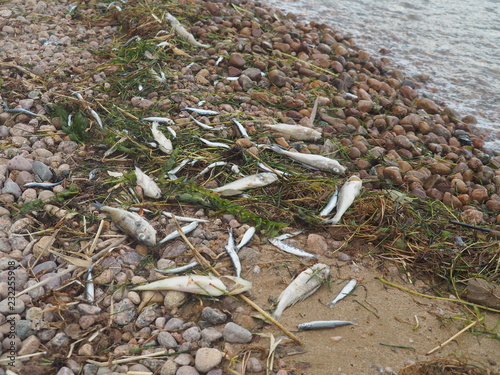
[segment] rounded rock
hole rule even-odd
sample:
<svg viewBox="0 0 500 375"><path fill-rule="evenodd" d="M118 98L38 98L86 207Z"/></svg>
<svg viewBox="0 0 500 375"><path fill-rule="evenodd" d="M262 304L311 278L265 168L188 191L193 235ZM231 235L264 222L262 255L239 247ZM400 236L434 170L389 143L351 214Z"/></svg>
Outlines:
<svg viewBox="0 0 500 375"><path fill-rule="evenodd" d="M386 180L388 180L394 184L399 186L403 184L403 179L400 172L398 167L385 167L383 171L383 175Z"/></svg>
<svg viewBox="0 0 500 375"><path fill-rule="evenodd" d="M182 366L176 371L176 375L199 375L199 373L194 367L190 366Z"/></svg>
<svg viewBox="0 0 500 375"><path fill-rule="evenodd" d="M196 352L195 362L195 366L197 370L203 373L207 372L214 368L220 364L222 360L222 353L218 349L212 348L201 348Z"/></svg>
<svg viewBox="0 0 500 375"><path fill-rule="evenodd" d="M252 340L252 336L251 332L244 328L232 322L228 322L225 326L223 330L223 335L225 340L231 343L247 343Z"/></svg>
<svg viewBox="0 0 500 375"><path fill-rule="evenodd" d="M225 323L227 320L227 315L218 309L217 309L210 307L205 307L202 312L201 317L201 319L213 325L217 325Z"/></svg>
<svg viewBox="0 0 500 375"><path fill-rule="evenodd" d="M238 53L234 53L230 58L229 61L229 65L232 66L239 68L241 68L245 66L246 62L242 55Z"/></svg>
<svg viewBox="0 0 500 375"><path fill-rule="evenodd" d="M126 298L115 305L115 313L116 311L114 322L119 325L123 326L129 323L136 317L137 313L136 308L132 301Z"/></svg>
<svg viewBox="0 0 500 375"><path fill-rule="evenodd" d="M10 298L6 298L0 302L0 313L5 315L16 314L21 314L25 309L25 303L19 298L15 298L13 302Z"/></svg>

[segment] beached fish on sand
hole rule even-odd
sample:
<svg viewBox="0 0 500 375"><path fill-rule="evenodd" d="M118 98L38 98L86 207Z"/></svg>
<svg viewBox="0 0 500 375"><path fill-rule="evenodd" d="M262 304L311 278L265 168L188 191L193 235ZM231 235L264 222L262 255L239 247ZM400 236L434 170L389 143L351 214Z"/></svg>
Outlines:
<svg viewBox="0 0 500 375"><path fill-rule="evenodd" d="M331 197L329 201L325 207L320 213L319 215L322 216L327 216L336 206L338 201L338 197L339 193L338 188L336 188L334 193Z"/></svg>
<svg viewBox="0 0 500 375"><path fill-rule="evenodd" d="M157 199L161 197L161 190L158 185L154 182L152 178L145 174L140 168L136 166L135 168L135 172L137 180L137 184L142 188L145 196L152 198Z"/></svg>
<svg viewBox="0 0 500 375"><path fill-rule="evenodd" d="M311 128L299 125L281 124L266 124L263 125L273 130L290 136L290 138L297 140L308 141L317 141L321 138L322 134L318 131Z"/></svg>
<svg viewBox="0 0 500 375"><path fill-rule="evenodd" d="M254 235L256 230L255 227L250 227L244 234L240 242L236 247L236 251L238 251L247 244L248 244Z"/></svg>
<svg viewBox="0 0 500 375"><path fill-rule="evenodd" d="M228 276L223 276L219 277L199 275L189 275L187 276L180 276L158 280L147 284L135 287L133 290L155 290L159 291L166 290L172 290L196 294L212 296L220 296L224 294L228 294L230 295L242 293L251 289L253 284L251 282L238 277Z"/></svg>
<svg viewBox="0 0 500 375"><path fill-rule="evenodd" d="M360 194L362 187L362 180L356 176L352 176L342 187L339 193L338 200L337 210L336 214L333 218L326 221L326 223L331 224L337 224L340 220L343 215L352 204L355 198Z"/></svg>
<svg viewBox="0 0 500 375"><path fill-rule="evenodd" d="M346 285L337 296L337 297L326 305L330 307L331 308L339 301L345 297L354 290L355 287L357 283L357 279L352 279Z"/></svg>
<svg viewBox="0 0 500 375"><path fill-rule="evenodd" d="M159 123L155 121L152 124L152 128L151 130L154 138L159 145L159 149L163 152L169 155L173 152L173 146L171 141L159 130L158 129Z"/></svg>
<svg viewBox="0 0 500 375"><path fill-rule="evenodd" d="M324 264L318 263L307 269L298 275L284 291L280 295L278 299L278 304L273 316L275 319L279 319L283 312L286 308L293 305L298 302L303 300L313 294L327 279L330 273L330 268Z"/></svg>
<svg viewBox="0 0 500 375"><path fill-rule="evenodd" d="M278 180L278 176L273 173L266 172L248 176L214 189L211 189L215 192L219 192L223 195L228 196L240 194L243 190L260 187L266 186Z"/></svg>
<svg viewBox="0 0 500 375"><path fill-rule="evenodd" d="M317 256L316 254L312 254L305 251L287 243L286 243L279 239L275 238L271 238L270 237L269 242L278 248L286 252L294 255L313 258Z"/></svg>
<svg viewBox="0 0 500 375"><path fill-rule="evenodd" d="M115 208L97 203L92 204L99 210L108 214L113 222L125 232L141 242L149 246L154 246L156 243L156 230L143 218L138 214L121 209Z"/></svg>
<svg viewBox="0 0 500 375"><path fill-rule="evenodd" d="M239 258L237 254L237 251L234 239L233 234L232 228L229 228L229 232L228 243L225 247L226 251L228 254L235 268L237 278L238 277L240 277L242 266L241 268L241 263Z"/></svg>
<svg viewBox="0 0 500 375"><path fill-rule="evenodd" d="M298 329L303 331L314 330L330 328L334 328L349 325L351 325L356 324L352 321L342 321L332 320L330 321L315 321L304 323L302 323L298 325Z"/></svg>
<svg viewBox="0 0 500 375"><path fill-rule="evenodd" d="M271 147L272 150L279 154L286 155L294 160L309 166L316 168L320 170L331 172L338 174L344 174L346 170L337 160L326 157L319 155L310 154L306 154L298 152L292 152L284 150L274 143Z"/></svg>

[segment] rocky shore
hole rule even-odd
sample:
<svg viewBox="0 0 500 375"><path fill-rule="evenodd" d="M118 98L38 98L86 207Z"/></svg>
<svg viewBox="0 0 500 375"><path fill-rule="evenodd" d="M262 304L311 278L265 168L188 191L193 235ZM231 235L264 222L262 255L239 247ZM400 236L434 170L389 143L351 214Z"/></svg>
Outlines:
<svg viewBox="0 0 500 375"><path fill-rule="evenodd" d="M275 167L287 165L295 176L308 176L318 184L277 182L266 195L281 193L305 202L297 209L279 211L263 198L260 210L270 215L265 220L310 228L298 242L322 261L351 263L356 254L336 253L348 236L329 232L318 219L303 218L311 211L319 212L336 185L355 174L363 180L364 191L379 195L394 189L410 199L440 201L454 220L494 229L500 222L500 157L483 152L483 138L475 129L472 115L459 119L453 111L417 94L426 77L407 77L386 59L376 60L331 25L304 22L260 3L247 1L152 3L150 10L138 1L71 3L63 0L37 1L11 1L0 9L0 82L2 107L0 111L0 334L3 366L18 374L192 374L255 373L265 373L267 354L263 348L255 349L264 331L268 336L271 328L253 317L254 311L238 298L226 296L220 300L197 298L182 292L135 292L132 287L164 276L155 270L184 265L195 259L187 243L178 239L153 250L127 236L91 203L99 202L126 209L135 204L161 237L178 229L173 220L160 214L161 210L205 220L187 237L222 275L235 273L228 258L222 255L228 240L227 227L231 227L238 242L255 220L257 207L244 218L241 209L203 206L204 199L194 200L199 185L209 190L236 178L229 173L205 180L192 178L213 161L226 160L247 174L256 173L256 159ZM334 158L347 168L346 177L305 169L265 149L272 142L305 154L320 154ZM243 276L255 280L266 268L264 252L271 252L264 224L248 246L242 248ZM174 153L170 157L148 143L153 140L149 127L137 120L150 116L163 116L172 119ZM151 200L129 175L136 164L159 180L165 199ZM276 123L303 125L321 133L320 141L296 141L293 135L276 134L262 125ZM167 11L177 18L203 47L182 40L161 17ZM321 373L311 369L289 369L285 355L278 359L274 374ZM227 144L230 151L205 151L192 135ZM200 130L184 107L196 107L219 112L215 115L192 115L212 130ZM159 176L178 165L183 157L197 159L199 164L188 164L170 180ZM85 297L87 269L92 263L95 301ZM286 277L288 281L309 263L296 262ZM239 119L249 136L243 136L230 120ZM196 185L188 191L177 179L182 176ZM258 206L249 195L240 207ZM386 365L380 373L397 373ZM21 359L10 361L13 350ZM250 297L266 299L251 290ZM108 171L123 173L109 177ZM374 210L385 210L382 202ZM15 326L15 340L9 334Z"/></svg>

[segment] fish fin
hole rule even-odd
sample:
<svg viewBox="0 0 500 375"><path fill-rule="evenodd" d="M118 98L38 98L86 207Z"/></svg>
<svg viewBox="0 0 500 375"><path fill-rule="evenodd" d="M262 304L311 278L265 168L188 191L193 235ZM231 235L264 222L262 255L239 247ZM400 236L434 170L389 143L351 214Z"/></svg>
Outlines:
<svg viewBox="0 0 500 375"><path fill-rule="evenodd" d="M272 144L271 147L271 149L275 152L279 154L282 154L283 152L282 148L278 145L276 144Z"/></svg>
<svg viewBox="0 0 500 375"><path fill-rule="evenodd" d="M96 203L92 203L92 204L96 209L101 210L102 210L102 208L106 205L100 204L102 203L94 202Z"/></svg>

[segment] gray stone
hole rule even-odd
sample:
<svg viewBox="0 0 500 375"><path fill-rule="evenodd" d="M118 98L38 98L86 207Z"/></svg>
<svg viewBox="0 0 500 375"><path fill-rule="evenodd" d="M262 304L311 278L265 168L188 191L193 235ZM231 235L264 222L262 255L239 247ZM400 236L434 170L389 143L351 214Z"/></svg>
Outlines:
<svg viewBox="0 0 500 375"><path fill-rule="evenodd" d="M206 328L201 331L201 335L203 339L209 342L213 342L221 338L222 336L222 331L221 333L218 329L211 327L207 328Z"/></svg>
<svg viewBox="0 0 500 375"><path fill-rule="evenodd" d="M58 289L61 285L62 281L60 277L58 277L57 273L51 272L53 273L47 273L43 275L40 277L40 281L45 281L43 280L51 279L44 286L47 290L56 289Z"/></svg>
<svg viewBox="0 0 500 375"><path fill-rule="evenodd" d="M165 330L177 330L179 329L183 326L184 322L184 321L178 318L172 318L168 320L164 327Z"/></svg>
<svg viewBox="0 0 500 375"><path fill-rule="evenodd" d="M231 343L247 343L252 340L252 336L251 332L244 328L232 322L228 322L225 326L223 330L223 335L225 340Z"/></svg>
<svg viewBox="0 0 500 375"><path fill-rule="evenodd" d="M184 331L184 332L182 335L183 339L190 342L196 342L201 339L200 327L194 326Z"/></svg>
<svg viewBox="0 0 500 375"><path fill-rule="evenodd" d="M155 319L159 317L159 314L157 310L154 305L151 305L144 308L137 318L135 323L138 328L142 328L147 326L152 323Z"/></svg>
<svg viewBox="0 0 500 375"><path fill-rule="evenodd" d="M163 331L158 334L157 340L160 345L166 348L176 348L179 346L176 340L175 339L169 332Z"/></svg>
<svg viewBox="0 0 500 375"><path fill-rule="evenodd" d="M55 335L51 341L52 346L58 348L69 347L71 340L65 333L61 332L60 332Z"/></svg>
<svg viewBox="0 0 500 375"><path fill-rule="evenodd" d="M25 306L24 302L20 299L15 297L13 302L11 298L6 298L0 302L0 313L6 315L16 314L20 314L25 310ZM11 303L14 302L14 304Z"/></svg>
<svg viewBox="0 0 500 375"><path fill-rule="evenodd" d="M63 368L60 368L56 375L75 375L75 374L70 368L66 367L61 367Z"/></svg>
<svg viewBox="0 0 500 375"><path fill-rule="evenodd" d="M9 280L9 276L14 278L16 291L21 291L28 280L28 274L26 270L24 269L16 269L15 268L13 276L11 272L10 276L8 270L0 272L0 282L5 282L6 284Z"/></svg>
<svg viewBox="0 0 500 375"><path fill-rule="evenodd" d="M33 176L30 172L24 171L20 171L15 181L20 187L23 187L25 183L33 182L34 180Z"/></svg>
<svg viewBox="0 0 500 375"><path fill-rule="evenodd" d="M177 365L172 359L168 359L164 364L161 369L160 371L160 375L175 375L177 370Z"/></svg>
<svg viewBox="0 0 500 375"><path fill-rule="evenodd" d="M199 375L199 373L194 367L190 366L182 366L177 370L176 375Z"/></svg>
<svg viewBox="0 0 500 375"><path fill-rule="evenodd" d="M13 195L17 200L20 197L22 193L21 189L18 184L10 179L7 179L4 183L3 187L1 191L2 194L9 194Z"/></svg>
<svg viewBox="0 0 500 375"><path fill-rule="evenodd" d="M18 337L22 340L24 340L35 333L32 329L31 326L31 322L27 320L22 319L17 321L16 321L15 325L16 329L16 333Z"/></svg>
<svg viewBox="0 0 500 375"><path fill-rule="evenodd" d="M212 348L201 348L196 352L195 362L195 366L197 370L203 373L209 371L217 366L221 363L222 359L222 353L218 349Z"/></svg>
<svg viewBox="0 0 500 375"><path fill-rule="evenodd" d="M57 268L57 264L53 261L48 261L41 263L33 267L33 273L36 275L40 273L43 273L50 272L56 269Z"/></svg>
<svg viewBox="0 0 500 375"><path fill-rule="evenodd" d="M9 268L14 269L18 267L19 266L19 262L16 260L6 257L2 258L0 258L0 270L3 271L8 269ZM1 245L0 248L1 250Z"/></svg>
<svg viewBox="0 0 500 375"><path fill-rule="evenodd" d="M253 373L258 373L262 371L263 371L263 367L261 363L258 359L254 357L250 357L248 360L246 368L248 372Z"/></svg>
<svg viewBox="0 0 500 375"><path fill-rule="evenodd" d="M81 313L85 315L94 315L99 314L102 310L100 307L88 304L83 303L79 303L77 306L77 310Z"/></svg>
<svg viewBox="0 0 500 375"><path fill-rule="evenodd" d="M115 313L116 311L115 319L115 323L123 326L131 322L137 315L136 308L132 302L126 298L115 305Z"/></svg>
<svg viewBox="0 0 500 375"><path fill-rule="evenodd" d="M213 325L217 325L225 323L227 320L227 315L218 309L217 309L210 307L205 307L202 312L201 317L201 319Z"/></svg>
<svg viewBox="0 0 500 375"><path fill-rule="evenodd" d="M174 360L174 362L180 366L185 366L190 365L193 363L194 359L192 355L188 353L180 353Z"/></svg>
<svg viewBox="0 0 500 375"><path fill-rule="evenodd" d="M43 163L39 161L34 161L32 164L32 168L33 172L40 180L41 181L49 181L52 179L53 175L49 167Z"/></svg>
<svg viewBox="0 0 500 375"><path fill-rule="evenodd" d="M31 336L30 336L24 340L21 346L21 348L18 352L18 355L21 356L35 353L38 349L41 343L38 337L37 337L33 335Z"/></svg>
<svg viewBox="0 0 500 375"><path fill-rule="evenodd" d="M70 141L61 141L57 149L59 151L67 154L71 154L75 152L78 148L78 144L76 142Z"/></svg>

